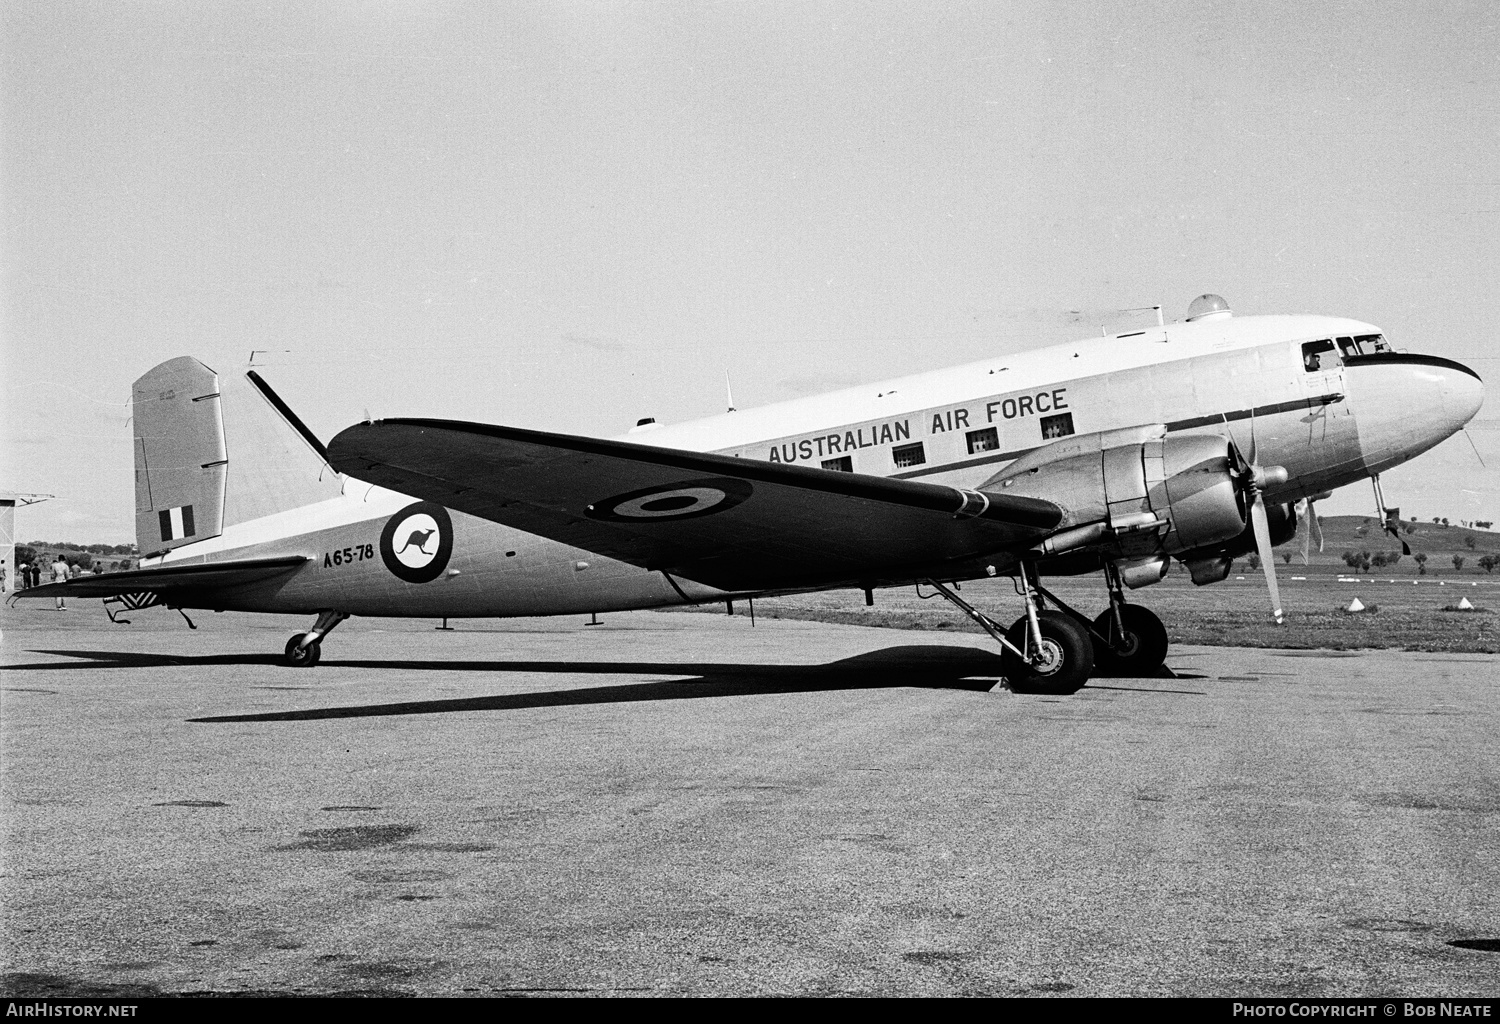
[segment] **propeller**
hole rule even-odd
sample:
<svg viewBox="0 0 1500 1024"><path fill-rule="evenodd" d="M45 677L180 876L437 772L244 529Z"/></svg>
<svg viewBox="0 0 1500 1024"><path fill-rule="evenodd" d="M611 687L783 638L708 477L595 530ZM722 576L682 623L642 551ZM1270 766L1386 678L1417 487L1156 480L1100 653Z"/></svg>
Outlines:
<svg viewBox="0 0 1500 1024"><path fill-rule="evenodd" d="M1301 559L1304 566L1309 564L1310 544L1315 544L1320 554L1324 549L1324 542L1319 520L1316 513L1314 498L1305 498L1297 503L1296 510L1299 519L1304 519L1307 525L1306 530L1298 530L1302 533L1301 548Z"/></svg>
<svg viewBox="0 0 1500 1024"><path fill-rule="evenodd" d="M1261 466L1254 463L1254 436L1252 432L1250 460L1231 441L1232 463L1231 471L1241 482L1241 487L1248 500L1250 517L1258 553L1271 601L1273 618L1277 624L1282 624L1284 619L1276 575L1275 564L1264 497L1264 488L1286 482L1288 471L1282 466Z"/></svg>

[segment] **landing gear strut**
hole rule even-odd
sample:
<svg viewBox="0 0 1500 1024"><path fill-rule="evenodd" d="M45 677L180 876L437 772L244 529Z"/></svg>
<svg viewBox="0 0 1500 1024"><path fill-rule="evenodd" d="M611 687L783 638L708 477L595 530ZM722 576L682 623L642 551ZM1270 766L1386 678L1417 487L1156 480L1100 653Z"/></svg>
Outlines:
<svg viewBox="0 0 1500 1024"><path fill-rule="evenodd" d="M348 614L334 610L321 611L312 630L305 633L294 634L287 643L284 653L285 663L292 667L309 668L317 664L321 656L321 639L334 629L339 623L348 618Z"/></svg>
<svg viewBox="0 0 1500 1024"><path fill-rule="evenodd" d="M1097 674L1103 676L1138 677L1154 675L1164 662L1169 639L1160 620L1146 608L1126 603L1120 573L1116 566L1106 562L1105 575L1111 606L1091 623L1082 613L1071 607L1037 581L1030 585L1064 613L1090 637L1094 654L1094 667Z"/></svg>
<svg viewBox="0 0 1500 1024"><path fill-rule="evenodd" d="M1104 571L1111 607L1094 619L1093 628L1107 642L1095 644L1096 664L1101 676L1138 677L1154 675L1164 662L1169 643L1166 631L1160 619L1147 608L1126 603L1118 569L1112 563L1106 562Z"/></svg>
<svg viewBox="0 0 1500 1024"><path fill-rule="evenodd" d="M1085 626L1064 611L1041 608L1041 589L1033 563L1022 561L1018 566L1017 582L1026 604L1026 614L1013 625L1006 635L1012 645L1001 654L1005 672L1013 692L1056 694L1072 694L1085 685L1094 668L1095 650Z"/></svg>
<svg viewBox="0 0 1500 1024"><path fill-rule="evenodd" d="M1011 691L1022 693L1069 694L1081 688L1087 681L1094 665L1094 647L1085 626L1065 612L1041 608L1040 587L1036 582L1034 566L1024 561L1018 568L1018 585L1026 604L1026 613L1003 633L995 622L960 598L947 586L932 580L928 581L938 592L986 630L1002 646L1002 665Z"/></svg>

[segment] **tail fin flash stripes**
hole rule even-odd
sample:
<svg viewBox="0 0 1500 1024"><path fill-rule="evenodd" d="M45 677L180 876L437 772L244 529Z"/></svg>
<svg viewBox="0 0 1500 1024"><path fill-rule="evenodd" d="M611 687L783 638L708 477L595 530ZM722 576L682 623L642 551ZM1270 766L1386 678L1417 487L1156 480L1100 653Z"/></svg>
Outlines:
<svg viewBox="0 0 1500 1024"><path fill-rule="evenodd" d="M195 532L194 525L193 506L189 505L160 511L159 516L161 531L161 541L166 542L193 537Z"/></svg>

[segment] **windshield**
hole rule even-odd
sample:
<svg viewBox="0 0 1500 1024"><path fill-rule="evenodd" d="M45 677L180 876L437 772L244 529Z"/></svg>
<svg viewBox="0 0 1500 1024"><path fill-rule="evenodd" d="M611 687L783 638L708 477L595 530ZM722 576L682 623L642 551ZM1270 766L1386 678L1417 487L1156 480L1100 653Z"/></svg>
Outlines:
<svg viewBox="0 0 1500 1024"><path fill-rule="evenodd" d="M1392 351L1382 334L1356 336L1344 336L1305 342L1301 347L1305 371L1312 372L1328 369L1351 357Z"/></svg>

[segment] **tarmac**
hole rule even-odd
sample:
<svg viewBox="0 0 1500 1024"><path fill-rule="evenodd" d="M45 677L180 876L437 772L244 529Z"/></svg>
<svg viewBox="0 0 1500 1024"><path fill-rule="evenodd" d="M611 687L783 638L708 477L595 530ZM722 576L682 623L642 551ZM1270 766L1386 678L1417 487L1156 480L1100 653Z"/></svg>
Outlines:
<svg viewBox="0 0 1500 1024"><path fill-rule="evenodd" d="M302 671L277 664L286 637L310 624L301 618L195 613L196 631L164 608L126 614L132 624L112 625L92 601L62 613L28 604L0 610L5 995L132 996L185 993L368 994L1448 996L1500 994L1500 782L1495 655L1175 648L1162 678L1095 681L1073 697L1016 695L998 685L999 658L984 637L702 614L638 613L560 619L457 622L445 633L431 620L350 620L324 641L322 665Z"/></svg>

